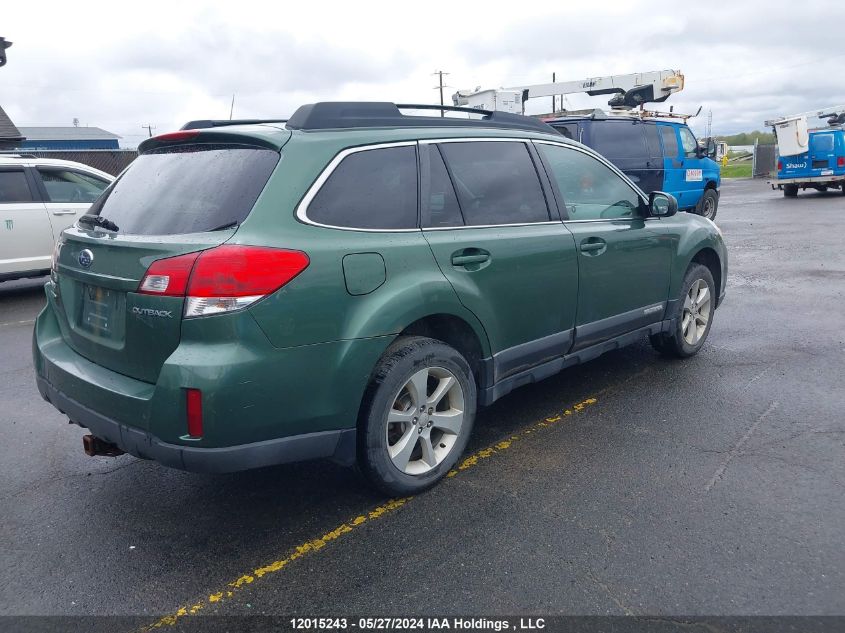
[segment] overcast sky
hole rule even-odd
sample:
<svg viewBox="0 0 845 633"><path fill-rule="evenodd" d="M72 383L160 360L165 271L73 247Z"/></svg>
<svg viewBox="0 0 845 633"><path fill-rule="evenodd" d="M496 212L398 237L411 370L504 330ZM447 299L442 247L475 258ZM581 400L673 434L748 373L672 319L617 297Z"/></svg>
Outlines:
<svg viewBox="0 0 845 633"><path fill-rule="evenodd" d="M140 2L1 0L0 35L14 42L5 67L0 68L0 104L19 126L71 125L75 116L84 125L98 126L123 136L123 145L134 146L147 135L141 125L155 125L154 134L175 129L191 118L228 118L233 92L235 117L286 117L299 105L317 100L373 100L436 103L434 70L448 71L447 101L456 88L516 86L549 81L553 71L560 80L671 68L683 71L687 88L667 101L679 112L703 111L691 124L696 133L704 132L707 111L712 110L715 134L762 129L765 118L845 103L845 2L838 0L731 2L667 3L605 0L551 9L548 2L362 2L313 2L147 0ZM570 96L568 107L605 107L607 97ZM529 100L528 113L548 112L550 99Z"/></svg>

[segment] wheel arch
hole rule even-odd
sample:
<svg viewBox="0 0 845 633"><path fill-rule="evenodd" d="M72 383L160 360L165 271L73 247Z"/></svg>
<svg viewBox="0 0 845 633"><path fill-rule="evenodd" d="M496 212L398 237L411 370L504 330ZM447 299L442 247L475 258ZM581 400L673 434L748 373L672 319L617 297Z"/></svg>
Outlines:
<svg viewBox="0 0 845 633"><path fill-rule="evenodd" d="M418 319L411 323L398 334L396 338L408 335L423 336L439 340L454 348L466 359L470 366L479 391L489 385L490 379L488 375L490 365L487 360L490 356L489 345L486 339L486 334L480 335L466 320L453 314L435 313Z"/></svg>
<svg viewBox="0 0 845 633"><path fill-rule="evenodd" d="M713 278L716 288L717 295L720 295L722 290L722 265L720 257L712 247L704 247L699 250L691 259L687 267L693 263L698 263L708 268Z"/></svg>

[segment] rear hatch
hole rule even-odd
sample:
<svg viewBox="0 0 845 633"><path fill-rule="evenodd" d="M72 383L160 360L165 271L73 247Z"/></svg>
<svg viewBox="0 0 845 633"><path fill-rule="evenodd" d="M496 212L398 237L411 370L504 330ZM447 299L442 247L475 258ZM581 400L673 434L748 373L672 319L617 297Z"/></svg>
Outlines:
<svg viewBox="0 0 845 633"><path fill-rule="evenodd" d="M88 214L102 219L82 221L64 233L56 254L53 275L57 298L54 307L66 342L74 351L103 367L146 382L155 382L164 362L179 344L185 299L181 296L163 296L139 292L139 284L154 261L216 247L228 240L251 211L279 160L279 149L290 133L277 129L278 143L217 132L203 134L182 132L152 139L141 146L141 154L92 207Z"/></svg>
<svg viewBox="0 0 845 633"><path fill-rule="evenodd" d="M809 147L809 158L811 173L812 176L818 176L833 175L836 164L835 141L834 132L818 132L810 134Z"/></svg>

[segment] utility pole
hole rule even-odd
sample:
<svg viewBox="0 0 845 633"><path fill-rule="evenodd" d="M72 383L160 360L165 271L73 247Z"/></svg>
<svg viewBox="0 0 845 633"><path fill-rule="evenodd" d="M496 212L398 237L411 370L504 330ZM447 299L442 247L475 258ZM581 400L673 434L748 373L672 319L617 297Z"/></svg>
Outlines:
<svg viewBox="0 0 845 633"><path fill-rule="evenodd" d="M440 106L443 107L444 105L444 101L443 88L444 90L443 76L450 74L450 73L439 70L431 74L439 76L439 85L434 87L434 89L439 89ZM441 108L441 117L445 117L445 111Z"/></svg>
<svg viewBox="0 0 845 633"><path fill-rule="evenodd" d="M553 95L552 98L552 108L551 112L553 115L556 111L556 99L557 99L555 95ZM553 71L552 76L552 83L555 83L556 79L556 75Z"/></svg>
<svg viewBox="0 0 845 633"><path fill-rule="evenodd" d="M233 116L233 111L235 99L235 94L233 93L230 109L230 113L229 120L232 120Z"/></svg>
<svg viewBox="0 0 845 633"><path fill-rule="evenodd" d="M152 137L152 130L157 128L155 127L157 126L152 126L149 124L140 126L144 129L147 129L149 137Z"/></svg>

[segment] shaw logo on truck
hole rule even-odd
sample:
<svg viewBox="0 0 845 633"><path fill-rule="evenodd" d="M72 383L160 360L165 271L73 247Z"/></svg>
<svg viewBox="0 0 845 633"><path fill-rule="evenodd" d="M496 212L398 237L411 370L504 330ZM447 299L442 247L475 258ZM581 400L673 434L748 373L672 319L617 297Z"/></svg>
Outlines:
<svg viewBox="0 0 845 633"><path fill-rule="evenodd" d="M136 306L131 309L132 313L139 316L148 316L161 317L172 318L172 311L166 310L161 310L146 308L140 308Z"/></svg>
<svg viewBox="0 0 845 633"><path fill-rule="evenodd" d="M807 167L807 163L806 162L798 163L791 163L787 162L785 165L786 170L787 169L803 169Z"/></svg>

